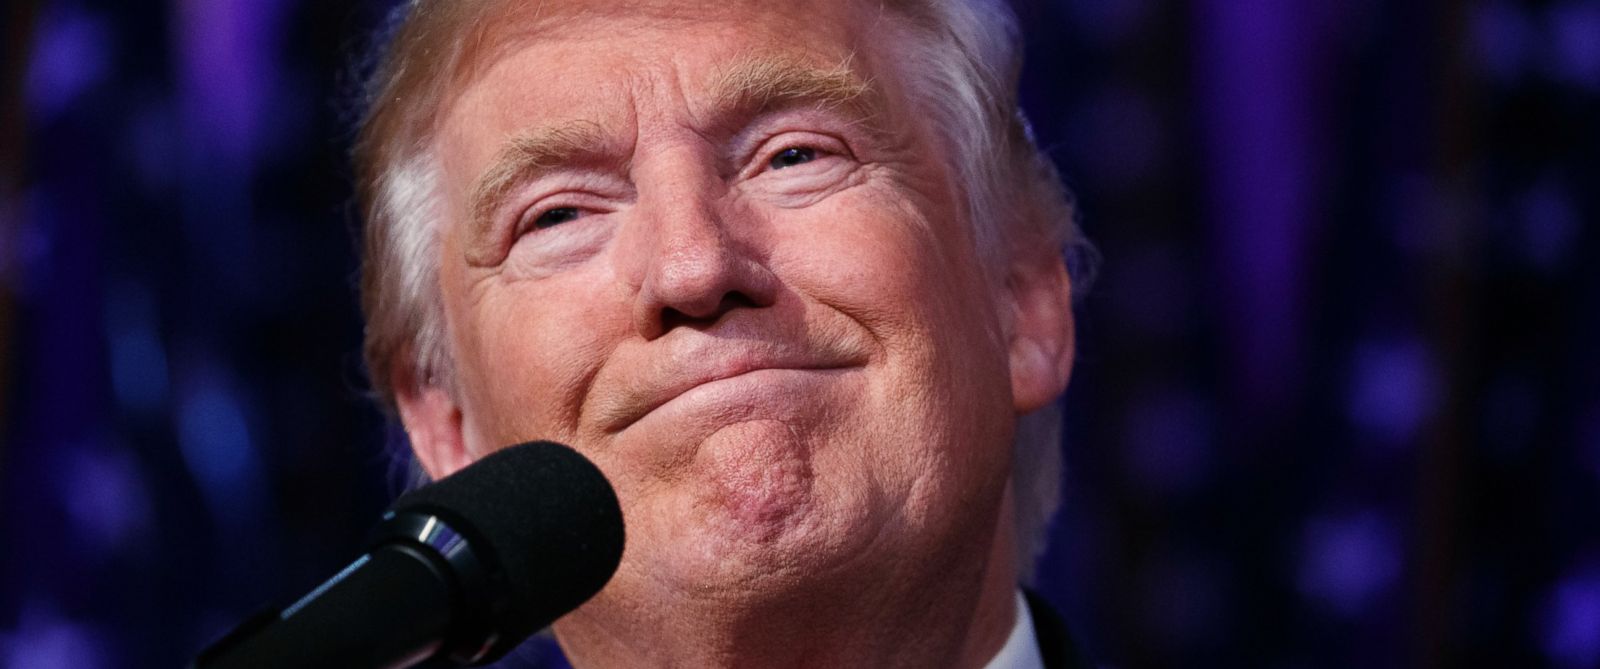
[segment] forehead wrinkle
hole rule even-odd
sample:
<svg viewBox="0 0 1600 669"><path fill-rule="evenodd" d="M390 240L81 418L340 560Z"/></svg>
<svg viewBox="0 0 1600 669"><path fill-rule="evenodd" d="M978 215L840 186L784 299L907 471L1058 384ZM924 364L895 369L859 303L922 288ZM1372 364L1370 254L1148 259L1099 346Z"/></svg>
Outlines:
<svg viewBox="0 0 1600 669"><path fill-rule="evenodd" d="M484 238L492 226L492 214L516 186L557 168L601 156L606 139L601 126L593 121L573 120L523 131L513 136L504 143L487 169L475 182L470 191L469 206L471 229L474 238Z"/></svg>

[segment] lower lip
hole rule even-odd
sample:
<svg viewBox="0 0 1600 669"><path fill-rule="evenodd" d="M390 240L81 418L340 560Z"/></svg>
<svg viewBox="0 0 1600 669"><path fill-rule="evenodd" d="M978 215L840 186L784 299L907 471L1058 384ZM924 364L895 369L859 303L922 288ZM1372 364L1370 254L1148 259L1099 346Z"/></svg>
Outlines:
<svg viewBox="0 0 1600 669"><path fill-rule="evenodd" d="M698 423L708 426L758 418L785 419L812 412L818 400L825 400L835 389L833 385L855 371L847 368L813 369L767 368L711 381L693 387L662 404L639 419L633 427L652 428L660 424L678 429Z"/></svg>

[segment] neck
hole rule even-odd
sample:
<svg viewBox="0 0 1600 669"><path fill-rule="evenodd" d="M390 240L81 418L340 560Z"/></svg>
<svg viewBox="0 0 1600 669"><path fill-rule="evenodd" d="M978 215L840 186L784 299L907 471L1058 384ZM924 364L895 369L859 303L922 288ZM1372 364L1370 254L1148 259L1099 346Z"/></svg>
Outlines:
<svg viewBox="0 0 1600 669"><path fill-rule="evenodd" d="M682 592L644 604L608 601L605 594L555 625L558 639L575 668L653 666L738 667L880 666L981 668L1000 650L1015 622L1016 569L1011 497L1008 489L985 550L939 560L922 556L897 560L883 569L849 570L845 576L825 582L798 584L775 597L731 597Z"/></svg>

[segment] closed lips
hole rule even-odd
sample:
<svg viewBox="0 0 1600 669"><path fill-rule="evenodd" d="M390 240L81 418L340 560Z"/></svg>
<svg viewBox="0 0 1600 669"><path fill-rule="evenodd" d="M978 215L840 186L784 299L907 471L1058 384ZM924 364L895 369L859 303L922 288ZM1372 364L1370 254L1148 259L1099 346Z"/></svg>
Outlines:
<svg viewBox="0 0 1600 669"><path fill-rule="evenodd" d="M597 381L595 409L599 424L608 432L620 431L665 404L699 386L763 370L826 370L861 365L860 356L851 356L842 351L824 351L764 342L737 341L732 342L710 338L706 344L678 349L659 357L646 367L646 371L632 379L621 380L612 392L604 391Z"/></svg>

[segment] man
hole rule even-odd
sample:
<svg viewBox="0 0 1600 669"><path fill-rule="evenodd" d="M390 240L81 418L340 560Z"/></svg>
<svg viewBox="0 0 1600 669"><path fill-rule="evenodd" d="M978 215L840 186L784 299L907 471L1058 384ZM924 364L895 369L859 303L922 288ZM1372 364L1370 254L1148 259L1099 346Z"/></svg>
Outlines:
<svg viewBox="0 0 1600 669"><path fill-rule="evenodd" d="M627 548L619 571L603 592L553 626L563 649L578 667L691 666L1037 666L1041 653L1028 631L1043 626L1021 603L1018 586L1038 548L1056 495L1054 402L1066 386L1072 361L1071 284L1061 249L1080 244L1061 187L1027 135L1015 108L1016 44L1008 13L988 3L947 0L419 1L407 7L376 73L356 155L367 219L364 306L369 322L367 355L376 388L397 409L422 468L442 477L502 446L536 438L568 443L591 458L615 484L627 523Z"/></svg>

